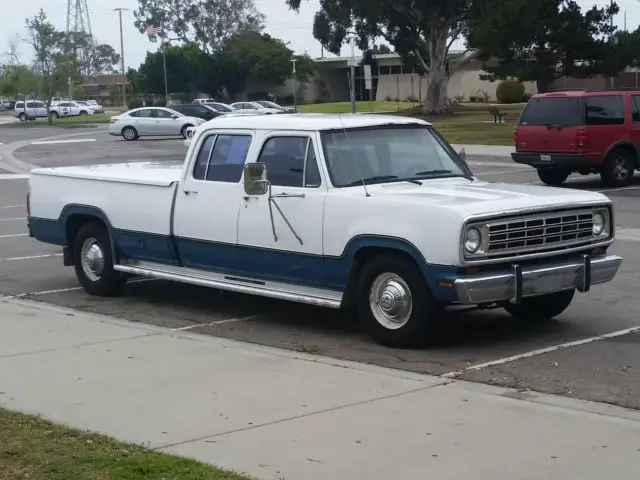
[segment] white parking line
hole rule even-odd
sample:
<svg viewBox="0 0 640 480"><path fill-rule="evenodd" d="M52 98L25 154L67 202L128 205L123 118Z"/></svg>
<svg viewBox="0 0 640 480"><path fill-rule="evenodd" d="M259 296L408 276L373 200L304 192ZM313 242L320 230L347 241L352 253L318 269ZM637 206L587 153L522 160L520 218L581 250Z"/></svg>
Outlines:
<svg viewBox="0 0 640 480"><path fill-rule="evenodd" d="M601 335L543 348L534 350L520 354L515 355L480 364L473 365L462 370L451 372L441 375L444 378L455 378L467 373L477 371L496 366L502 365L524 359L564 349L583 345L603 340L631 334L633 333L640 332L640 326L635 326Z"/></svg>
<svg viewBox="0 0 640 480"><path fill-rule="evenodd" d="M83 287L79 286L77 287L70 287L66 288L49 290L32 292L28 292L20 294L7 296L3 298L17 298L15 299L23 298L29 296L39 296L58 293L62 293L74 291L83 290ZM144 278L132 280L128 282L129 285L147 282L159 280L155 278Z"/></svg>
<svg viewBox="0 0 640 480"><path fill-rule="evenodd" d="M0 209L6 209L19 208L23 208L26 206L24 205L0 205Z"/></svg>
<svg viewBox="0 0 640 480"><path fill-rule="evenodd" d="M196 324L183 327L173 328L169 329L169 330L178 332L191 330L197 328L218 325L248 321L266 314L266 311L261 313L243 317L219 320L201 324Z"/></svg>
<svg viewBox="0 0 640 480"><path fill-rule="evenodd" d="M0 180L12 180L25 179L29 179L31 175L27 174L0 174Z"/></svg>
<svg viewBox="0 0 640 480"><path fill-rule="evenodd" d="M24 221L27 219L24 217L16 217L12 218L0 218L0 221Z"/></svg>
<svg viewBox="0 0 640 480"><path fill-rule="evenodd" d="M26 234L14 234L0 235L0 239L11 238L21 237L28 236L28 234L24 233Z"/></svg>
<svg viewBox="0 0 640 480"><path fill-rule="evenodd" d="M528 169L512 169L510 170L498 171L482 172L474 173L475 176L484 175L503 174L507 174L517 172L526 172L531 171Z"/></svg>
<svg viewBox="0 0 640 480"><path fill-rule="evenodd" d="M54 257L58 257L62 256L62 253L58 253L54 254L46 254L30 256L17 257L1 258L0 257L0 262L6 262L24 260L38 259Z"/></svg>
<svg viewBox="0 0 640 480"><path fill-rule="evenodd" d="M32 142L31 145L46 145L59 144L80 143L93 142L98 141L94 138L90 138L92 139L72 139L58 140L54 140L40 141Z"/></svg>

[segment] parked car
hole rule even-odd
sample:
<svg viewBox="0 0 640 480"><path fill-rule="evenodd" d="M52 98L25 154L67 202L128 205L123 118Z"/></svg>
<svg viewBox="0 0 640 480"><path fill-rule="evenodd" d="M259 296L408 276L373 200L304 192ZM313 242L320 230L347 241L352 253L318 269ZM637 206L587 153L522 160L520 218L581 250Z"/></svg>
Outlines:
<svg viewBox="0 0 640 480"><path fill-rule="evenodd" d="M104 107L97 102L96 100L92 99L91 100L87 100L85 101L89 106L93 107L94 113L100 114L104 113Z"/></svg>
<svg viewBox="0 0 640 480"><path fill-rule="evenodd" d="M206 103L215 102L215 99L211 98L199 98L193 100L193 103L198 104Z"/></svg>
<svg viewBox="0 0 640 480"><path fill-rule="evenodd" d="M204 104L220 112L225 113L229 113L234 112L237 110L227 104L219 102L208 102Z"/></svg>
<svg viewBox="0 0 640 480"><path fill-rule="evenodd" d="M87 114L96 114L103 108L98 105L93 105L86 101L75 101L72 103L75 103L79 108L80 106L80 112L85 111L88 113L80 113L80 115Z"/></svg>
<svg viewBox="0 0 640 480"><path fill-rule="evenodd" d="M259 114L273 114L282 113L279 109L267 108L256 102L236 102L231 104L234 109L244 111L254 111Z"/></svg>
<svg viewBox="0 0 640 480"><path fill-rule="evenodd" d="M429 123L402 115L330 115L220 116L198 129L182 165L148 162L32 169L30 173L26 212L29 234L39 241L62 246L63 265L73 266L79 282L89 295L117 296L130 276L144 276L355 312L372 338L386 346L405 347L424 345L447 319L442 310L447 306L460 305L505 309L517 320L539 322L559 315L570 305L575 295L614 278L623 259L609 252L615 230L612 201L602 193L532 185L491 183L476 179L464 161Z"/></svg>
<svg viewBox="0 0 640 480"><path fill-rule="evenodd" d="M59 101L51 104L49 112L54 118L76 116L93 115L94 111L92 107L82 102L70 101Z"/></svg>
<svg viewBox="0 0 640 480"><path fill-rule="evenodd" d="M196 132L200 128L206 128L209 122L207 122L199 126L196 126L187 128L186 137L183 142L186 147L189 147L192 139ZM254 115L258 115L252 111L235 111L230 113L226 113L216 118L225 117L241 116Z"/></svg>
<svg viewBox="0 0 640 480"><path fill-rule="evenodd" d="M528 102L521 114L514 132L515 151L511 155L515 162L532 166L537 169L539 177L546 185L561 186L572 172L577 172L584 175L599 173L604 183L611 187L622 187L631 184L634 173L640 166L640 91L594 91L587 90L554 92L534 95Z"/></svg>
<svg viewBox="0 0 640 480"><path fill-rule="evenodd" d="M292 107L285 107L278 104L272 101L266 100L260 100L253 103L257 103L261 105L266 108L279 110L280 111L284 113L296 113L296 109Z"/></svg>
<svg viewBox="0 0 640 480"><path fill-rule="evenodd" d="M117 116L111 117L109 127L109 135L122 136L125 140L130 141L136 140L142 136L168 136L179 135L186 139L186 132L189 127L202 124L204 120L194 117L184 115L176 111L166 107L140 107L121 114Z"/></svg>
<svg viewBox="0 0 640 480"><path fill-rule="evenodd" d="M172 104L170 108L183 114L188 116L200 118L206 121L210 120L224 114L224 112L221 112L212 107L207 104L202 104L193 103L189 104Z"/></svg>
<svg viewBox="0 0 640 480"><path fill-rule="evenodd" d="M24 101L15 102L13 116L20 119L21 121L34 120L38 118L47 118L47 106L45 102L38 100L27 100L25 105Z"/></svg>

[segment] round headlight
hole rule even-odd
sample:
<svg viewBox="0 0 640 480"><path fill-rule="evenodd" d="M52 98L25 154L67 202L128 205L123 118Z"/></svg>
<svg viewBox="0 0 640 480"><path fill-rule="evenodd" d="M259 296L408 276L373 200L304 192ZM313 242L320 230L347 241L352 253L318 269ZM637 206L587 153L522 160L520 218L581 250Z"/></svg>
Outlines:
<svg viewBox="0 0 640 480"><path fill-rule="evenodd" d="M597 211L593 216L593 226L592 231L595 236L601 235L604 231L606 224L605 218L603 214Z"/></svg>
<svg viewBox="0 0 640 480"><path fill-rule="evenodd" d="M481 235L479 230L475 228L470 228L472 229L467 230L464 242L464 247L466 251L470 253L474 253L480 248L481 242Z"/></svg>

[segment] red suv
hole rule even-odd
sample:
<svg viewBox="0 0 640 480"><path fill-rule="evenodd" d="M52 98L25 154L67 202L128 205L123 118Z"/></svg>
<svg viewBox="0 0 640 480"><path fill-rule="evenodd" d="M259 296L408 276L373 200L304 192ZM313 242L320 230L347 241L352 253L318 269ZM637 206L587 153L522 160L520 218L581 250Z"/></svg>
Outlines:
<svg viewBox="0 0 640 480"><path fill-rule="evenodd" d="M622 187L630 184L636 169L640 168L640 91L587 91L566 91L538 94L531 98L520 115L514 134L515 151L511 155L515 162L529 165L537 169L539 177L547 185L560 186L573 171L583 174L599 173L604 183L612 187Z"/></svg>

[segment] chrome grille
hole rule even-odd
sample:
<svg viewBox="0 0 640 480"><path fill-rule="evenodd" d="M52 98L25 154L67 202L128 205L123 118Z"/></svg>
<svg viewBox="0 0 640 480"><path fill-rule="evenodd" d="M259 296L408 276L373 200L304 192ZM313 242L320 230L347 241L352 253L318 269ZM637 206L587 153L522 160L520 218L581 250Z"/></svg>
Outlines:
<svg viewBox="0 0 640 480"><path fill-rule="evenodd" d="M487 252L490 256L498 254L513 254L533 250L544 250L590 243L592 239L593 211L589 210L581 210L577 211L567 211L523 216L487 223L489 236Z"/></svg>

